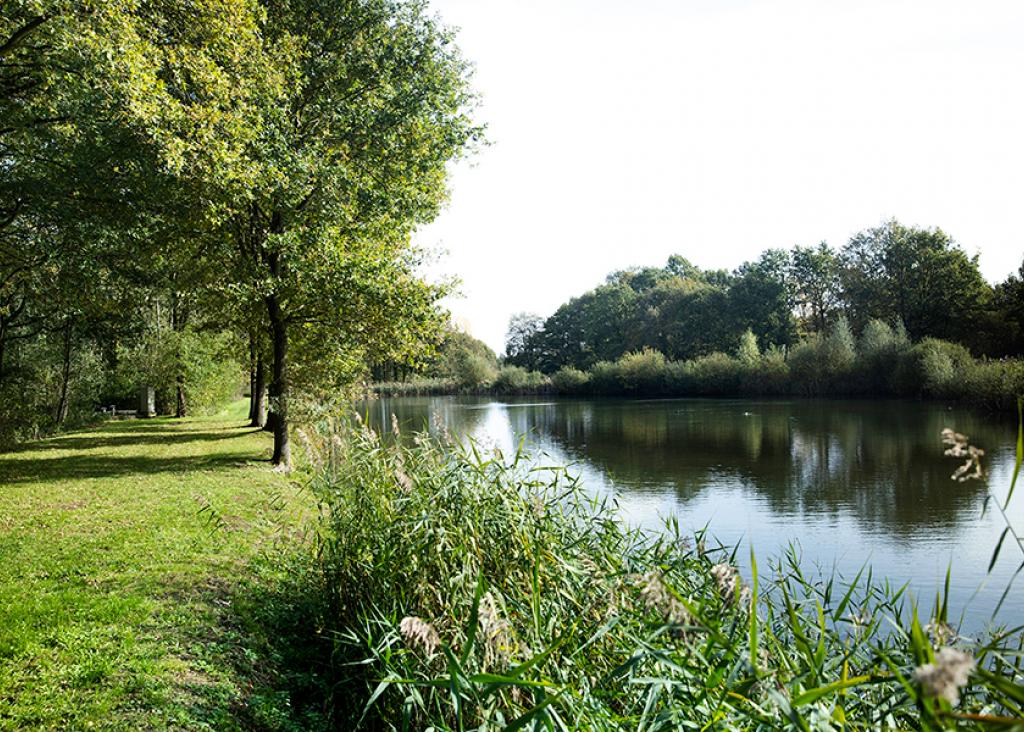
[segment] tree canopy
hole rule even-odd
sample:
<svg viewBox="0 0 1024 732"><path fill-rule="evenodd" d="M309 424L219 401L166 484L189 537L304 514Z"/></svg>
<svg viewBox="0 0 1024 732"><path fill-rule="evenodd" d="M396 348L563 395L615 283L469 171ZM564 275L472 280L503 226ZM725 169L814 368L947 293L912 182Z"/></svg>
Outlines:
<svg viewBox="0 0 1024 732"><path fill-rule="evenodd" d="M270 423L275 433L275 463L289 462L288 421L294 397L335 395L372 361L386 358L412 361L429 352L447 318L435 304L447 286L426 282L419 274L420 256L411 246L412 231L435 216L446 199L447 163L471 150L481 131L472 118L474 103L467 66L448 32L416 0L201 0L188 4L118 0L93 6L52 0L6 3L0 22L0 329L0 388L13 343L73 331L82 348L105 350L107 377L118 371L118 343L169 328L179 414L187 409L188 331L211 343L217 332L234 334L236 363L269 364ZM94 332L107 318L113 330ZM30 359L22 348L17 362Z"/></svg>
<svg viewBox="0 0 1024 732"><path fill-rule="evenodd" d="M859 333L873 320L888 323L916 340L931 337L960 342L981 355L1022 354L1020 315L1020 278L1012 278L994 288L981 277L977 260L941 230L907 227L894 220L858 233L838 252L826 243L789 250L773 249L729 272L700 270L681 255L672 255L664 268L636 268L614 272L600 286L562 305L547 320L513 318L509 329L507 359L511 363L552 373L563 367L587 369L602 361L613 361L630 352L652 349L673 360L686 360L718 352L731 353L755 343L763 347L789 348L802 337L833 332L841 320L845 329Z"/></svg>

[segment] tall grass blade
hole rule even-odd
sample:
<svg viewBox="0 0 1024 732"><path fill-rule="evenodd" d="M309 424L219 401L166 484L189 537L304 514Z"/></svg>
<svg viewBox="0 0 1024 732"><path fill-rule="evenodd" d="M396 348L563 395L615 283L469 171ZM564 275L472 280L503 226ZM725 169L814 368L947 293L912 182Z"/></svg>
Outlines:
<svg viewBox="0 0 1024 732"><path fill-rule="evenodd" d="M1024 396L1018 399L1018 434L1016 446L1016 452L1015 465L1010 487L1004 506L1004 511L1008 507L1014 492L1024 459Z"/></svg>
<svg viewBox="0 0 1024 732"><path fill-rule="evenodd" d="M996 544L986 572L991 573L997 561L1004 541L1010 531L1010 527L1006 526L1003 530Z"/></svg>
<svg viewBox="0 0 1024 732"><path fill-rule="evenodd" d="M750 550L751 572L751 591L749 629L750 663L756 676L758 672L759 617L758 612L758 570L754 548L752 544Z"/></svg>

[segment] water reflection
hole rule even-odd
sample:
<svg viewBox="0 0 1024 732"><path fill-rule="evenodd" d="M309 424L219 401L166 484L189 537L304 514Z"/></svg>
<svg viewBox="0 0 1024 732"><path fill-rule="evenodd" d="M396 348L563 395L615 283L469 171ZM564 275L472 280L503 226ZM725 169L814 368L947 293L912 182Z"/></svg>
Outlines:
<svg viewBox="0 0 1024 732"><path fill-rule="evenodd" d="M985 447L994 485L1006 486L1013 459L1015 425L967 410L909 402L665 400L639 401L507 401L449 398L408 398L370 402L364 406L378 425L387 425L393 412L406 428L436 430L430 415L455 433L472 436L510 450L524 434L531 446L560 462L573 462L591 489L616 494L628 519L656 528L665 515L677 514L685 525L696 528L708 523L724 542L753 541L759 550L777 551L796 539L809 559L852 574L869 556L877 571L926 591L944 574L946 564L956 555L955 570L960 576L956 595L964 604L984 578L988 558L1002 525L980 513L986 490L981 482L955 483L949 477L957 462L943 457L938 435L946 425L971 436L975 444ZM994 605L1012 571L1011 559L1003 559L989 587L981 592L972 619L976 625ZM1015 592L1007 611L1024 620L1024 605ZM1014 519L1024 524L1020 503L1015 501Z"/></svg>

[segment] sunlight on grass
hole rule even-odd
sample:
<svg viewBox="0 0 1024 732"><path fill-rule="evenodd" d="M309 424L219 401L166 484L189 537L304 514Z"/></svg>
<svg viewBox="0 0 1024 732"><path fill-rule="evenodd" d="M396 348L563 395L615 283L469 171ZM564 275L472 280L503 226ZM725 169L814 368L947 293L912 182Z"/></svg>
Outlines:
<svg viewBox="0 0 1024 732"><path fill-rule="evenodd" d="M238 660L253 652L232 607L243 567L299 520L303 504L286 478L269 471L269 436L244 426L247 403L239 401L212 418L108 422L98 428L30 444L0 457L0 617L0 727L221 727L248 714L245 696L251 683Z"/></svg>

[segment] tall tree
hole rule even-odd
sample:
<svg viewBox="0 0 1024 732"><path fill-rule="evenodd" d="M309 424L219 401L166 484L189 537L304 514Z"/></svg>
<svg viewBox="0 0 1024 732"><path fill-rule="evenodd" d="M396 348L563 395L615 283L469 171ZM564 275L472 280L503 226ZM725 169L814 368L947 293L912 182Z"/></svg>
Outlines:
<svg viewBox="0 0 1024 732"><path fill-rule="evenodd" d="M788 280L790 267L789 253L783 250L771 249L764 252L757 261L744 263L736 271L728 294L733 320L739 328L736 335L749 328L761 344L784 346L793 342L795 338L795 325L792 314L792 305Z"/></svg>
<svg viewBox="0 0 1024 732"><path fill-rule="evenodd" d="M993 303L995 319L992 342L992 349L994 353L1009 355L1024 355L1024 263L1017 274L1010 276L995 288Z"/></svg>
<svg viewBox="0 0 1024 732"><path fill-rule="evenodd" d="M923 229L905 226L892 219L878 227L861 232L853 237L842 252L842 281L853 327L859 331L872 318L901 321L915 340L929 336L971 343L975 340L973 323L984 310L991 295L990 288L980 274L977 256L971 257L941 229Z"/></svg>
<svg viewBox="0 0 1024 732"><path fill-rule="evenodd" d="M301 326L304 344L327 343L353 360L380 360L384 356L411 358L420 337L441 324L432 306L443 290L418 281L408 243L414 227L433 218L446 197L446 164L464 151L480 131L471 121L467 67L452 44L452 36L427 15L423 4L401 0L287 0L265 3L264 56L283 83L269 84L259 106L259 135L245 150L256 172L245 191L246 206L235 215L235 248L249 275L247 285L264 300L271 337L270 423L275 434L273 462L289 464L288 422L292 390L293 330Z"/></svg>
<svg viewBox="0 0 1024 732"><path fill-rule="evenodd" d="M792 250L790 270L790 280L794 295L795 304L805 331L824 333L828 328L839 311L842 304L842 294L840 278L840 265L838 255L824 241L816 247L796 247Z"/></svg>
<svg viewBox="0 0 1024 732"><path fill-rule="evenodd" d="M524 312L515 314L510 318L505 343L505 360L510 364L534 370L540 369L541 344L540 340L544 327L544 319L538 315Z"/></svg>

